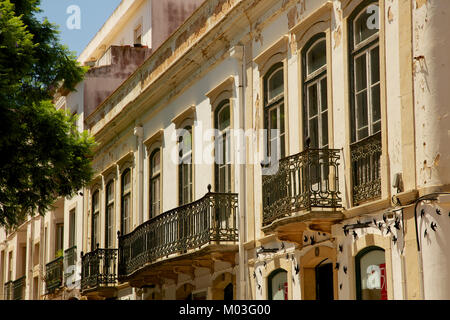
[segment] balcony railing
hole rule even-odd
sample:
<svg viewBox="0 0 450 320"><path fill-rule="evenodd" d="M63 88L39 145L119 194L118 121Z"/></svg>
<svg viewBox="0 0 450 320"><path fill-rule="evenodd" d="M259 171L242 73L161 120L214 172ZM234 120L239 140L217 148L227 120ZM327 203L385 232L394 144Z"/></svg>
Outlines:
<svg viewBox="0 0 450 320"><path fill-rule="evenodd" d="M56 289L60 288L62 286L63 282L63 257L59 257L46 265L46 274L45 278L46 282L46 289L48 294L54 293Z"/></svg>
<svg viewBox="0 0 450 320"><path fill-rule="evenodd" d="M97 249L85 255L82 254L82 267L81 286L81 290L85 291L92 288L109 287L113 287L117 285L117 249Z"/></svg>
<svg viewBox="0 0 450 320"><path fill-rule="evenodd" d="M381 132L351 145L351 158L352 168L353 190L353 204L357 205L370 200L376 199L381 197L380 159L382 150L381 141Z"/></svg>
<svg viewBox="0 0 450 320"><path fill-rule="evenodd" d="M281 159L278 163L278 168L264 168L266 174L262 176L263 202L263 225L268 225L278 219L291 216L294 213L303 210L309 210L314 207L331 208L336 208L341 206L341 199L338 184L338 172L339 150L329 149L307 149L301 153Z"/></svg>
<svg viewBox="0 0 450 320"><path fill-rule="evenodd" d="M149 263L155 262L157 259L177 253L184 253L191 249L195 249L213 242L234 242L238 240L236 220L238 207L238 194L214 193L208 193L202 199L164 213L142 224L131 233L119 237L119 278L127 277L140 268Z"/></svg>
<svg viewBox="0 0 450 320"><path fill-rule="evenodd" d="M24 300L25 294L25 287L26 277L24 276L20 278L13 282L13 300Z"/></svg>
<svg viewBox="0 0 450 320"><path fill-rule="evenodd" d="M64 251L64 275L65 279L70 277L71 276L75 273L75 268L77 260L77 248L78 247L74 246Z"/></svg>
<svg viewBox="0 0 450 320"><path fill-rule="evenodd" d="M4 291L3 295L4 295L3 299L6 300L12 300L13 296L13 281L9 281L4 284Z"/></svg>

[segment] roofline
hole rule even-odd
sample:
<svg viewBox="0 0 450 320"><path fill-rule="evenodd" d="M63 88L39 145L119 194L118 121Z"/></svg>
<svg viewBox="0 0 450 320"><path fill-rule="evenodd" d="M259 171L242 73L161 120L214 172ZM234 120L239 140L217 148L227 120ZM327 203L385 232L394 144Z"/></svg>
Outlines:
<svg viewBox="0 0 450 320"><path fill-rule="evenodd" d="M80 54L77 60L82 64L88 61L92 55L101 45L105 38L102 34L106 30L113 30L119 27L121 23L126 22L126 17L132 10L130 9L139 7L145 0L122 0L120 4L116 8L99 30L97 32ZM106 33L106 38L109 34L111 33Z"/></svg>

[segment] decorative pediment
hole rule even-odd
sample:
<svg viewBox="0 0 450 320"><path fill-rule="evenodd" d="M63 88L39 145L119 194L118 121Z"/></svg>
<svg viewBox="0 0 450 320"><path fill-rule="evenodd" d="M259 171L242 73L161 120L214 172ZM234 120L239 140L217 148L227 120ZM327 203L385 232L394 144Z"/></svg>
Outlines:
<svg viewBox="0 0 450 320"><path fill-rule="evenodd" d="M182 123L186 120L189 119L194 120L195 116L196 109L195 105L191 105L172 119L171 122L175 124L176 128L179 128Z"/></svg>

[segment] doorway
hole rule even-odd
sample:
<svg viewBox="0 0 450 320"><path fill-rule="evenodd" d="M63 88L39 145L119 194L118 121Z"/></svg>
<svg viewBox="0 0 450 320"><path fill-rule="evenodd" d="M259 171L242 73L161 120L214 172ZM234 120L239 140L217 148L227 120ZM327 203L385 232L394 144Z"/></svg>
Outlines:
<svg viewBox="0 0 450 320"><path fill-rule="evenodd" d="M334 300L333 275L333 263L325 261L316 266L315 270L316 278L316 300Z"/></svg>

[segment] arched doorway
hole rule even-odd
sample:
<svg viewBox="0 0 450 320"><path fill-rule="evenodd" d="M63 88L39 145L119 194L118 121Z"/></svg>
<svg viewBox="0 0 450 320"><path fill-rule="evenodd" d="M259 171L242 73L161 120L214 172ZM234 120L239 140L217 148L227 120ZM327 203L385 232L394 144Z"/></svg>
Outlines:
<svg viewBox="0 0 450 320"><path fill-rule="evenodd" d="M302 300L332 300L337 298L337 271L334 267L336 262L336 249L326 246L316 246L318 247L311 248L305 255L300 258L300 276L302 296Z"/></svg>
<svg viewBox="0 0 450 320"><path fill-rule="evenodd" d="M280 268L273 271L268 277L268 300L288 300L288 292L287 271Z"/></svg>
<svg viewBox="0 0 450 320"><path fill-rule="evenodd" d="M385 250L377 246L371 246L361 250L355 257L356 277L356 291L358 300L388 300L387 287L386 269Z"/></svg>
<svg viewBox="0 0 450 320"><path fill-rule="evenodd" d="M236 276L228 272L224 273L220 274L213 280L212 285L210 289L211 295L210 299L215 300L235 300L235 290Z"/></svg>
<svg viewBox="0 0 450 320"><path fill-rule="evenodd" d="M333 265L330 259L327 258L319 263L315 268L316 290L316 300L334 300L333 275Z"/></svg>

